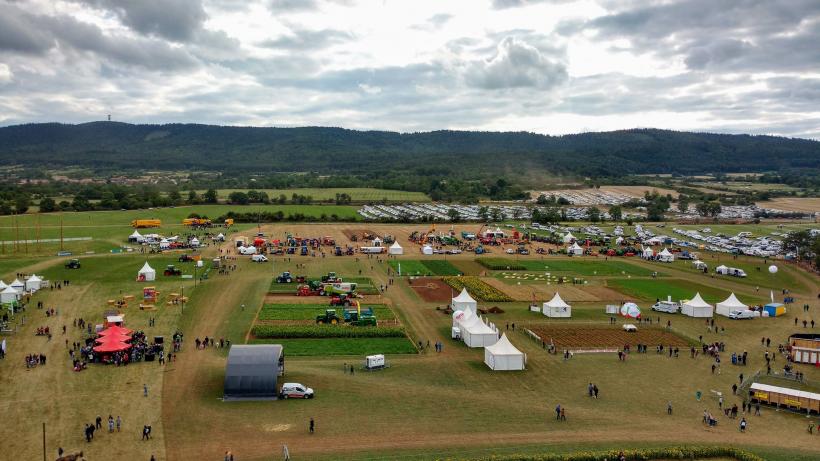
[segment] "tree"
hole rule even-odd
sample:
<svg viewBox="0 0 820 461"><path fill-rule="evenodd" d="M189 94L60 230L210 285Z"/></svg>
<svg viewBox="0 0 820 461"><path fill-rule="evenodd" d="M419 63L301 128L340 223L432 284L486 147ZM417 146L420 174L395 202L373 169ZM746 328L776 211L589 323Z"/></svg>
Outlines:
<svg viewBox="0 0 820 461"><path fill-rule="evenodd" d="M478 213L479 219L483 222L487 222L489 217L489 207L487 206L480 206L479 209Z"/></svg>
<svg viewBox="0 0 820 461"><path fill-rule="evenodd" d="M18 195L15 199L15 212L18 214L23 214L28 210L30 203L28 196L24 195Z"/></svg>
<svg viewBox="0 0 820 461"><path fill-rule="evenodd" d="M714 217L718 215L722 210L721 204L716 201L706 201L699 203L696 207L697 212L702 216L707 217Z"/></svg>
<svg viewBox="0 0 820 461"><path fill-rule="evenodd" d="M169 199L171 204L175 206L180 205L182 202L182 198L180 193L178 189L175 188L170 191L168 195L168 199Z"/></svg>
<svg viewBox="0 0 820 461"><path fill-rule="evenodd" d="M613 222L614 221L619 221L621 220L623 215L622 211L622 207L618 205L612 205L609 209L609 214Z"/></svg>
<svg viewBox="0 0 820 461"><path fill-rule="evenodd" d="M215 189L211 188L206 191L204 195L204 200L205 202L210 204L214 204L218 203L218 197L217 192Z"/></svg>
<svg viewBox="0 0 820 461"><path fill-rule="evenodd" d="M57 211L57 204L53 199L49 197L44 197L40 202L39 206L40 212L47 213Z"/></svg>
<svg viewBox="0 0 820 461"><path fill-rule="evenodd" d="M678 210L682 213L686 213L688 210L689 206L689 202L688 197L684 195L680 195L678 199L678 206L677 204Z"/></svg>
<svg viewBox="0 0 820 461"><path fill-rule="evenodd" d="M493 208L490 213L493 221L497 222L501 220L501 213L499 209L497 208Z"/></svg>
<svg viewBox="0 0 820 461"><path fill-rule="evenodd" d="M596 223L600 221L600 211L598 208L593 206L587 209L587 216L590 222Z"/></svg>
<svg viewBox="0 0 820 461"><path fill-rule="evenodd" d="M537 204L540 205L546 205L548 202L546 195L542 194L540 195L539 195L536 201Z"/></svg>
<svg viewBox="0 0 820 461"><path fill-rule="evenodd" d="M192 205L197 204L201 201L198 195L194 189L190 190L188 194L187 203Z"/></svg>
<svg viewBox="0 0 820 461"><path fill-rule="evenodd" d="M250 201L248 194L239 191L235 191L230 193L228 198L228 202L232 204L247 205Z"/></svg>
<svg viewBox="0 0 820 461"><path fill-rule="evenodd" d="M460 218L460 214L457 209L451 208L447 212L449 219L450 217L450 221L455 222L459 220Z"/></svg>
<svg viewBox="0 0 820 461"><path fill-rule="evenodd" d="M521 209L517 207L516 207L513 212L513 219L520 219L521 215Z"/></svg>

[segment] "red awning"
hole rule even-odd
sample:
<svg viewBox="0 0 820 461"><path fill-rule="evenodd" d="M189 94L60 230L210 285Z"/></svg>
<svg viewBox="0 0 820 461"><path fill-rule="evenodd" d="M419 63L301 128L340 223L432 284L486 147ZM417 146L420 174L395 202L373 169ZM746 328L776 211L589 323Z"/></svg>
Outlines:
<svg viewBox="0 0 820 461"><path fill-rule="evenodd" d="M95 352L108 353L123 351L132 348L130 344L119 342L108 342L94 347L93 349Z"/></svg>
<svg viewBox="0 0 820 461"><path fill-rule="evenodd" d="M126 342L131 341L132 337L125 335L112 334L107 336L102 336L94 340L98 343L109 343Z"/></svg>
<svg viewBox="0 0 820 461"><path fill-rule="evenodd" d="M107 336L113 334L125 335L129 335L133 333L133 330L113 325L99 333L100 336Z"/></svg>

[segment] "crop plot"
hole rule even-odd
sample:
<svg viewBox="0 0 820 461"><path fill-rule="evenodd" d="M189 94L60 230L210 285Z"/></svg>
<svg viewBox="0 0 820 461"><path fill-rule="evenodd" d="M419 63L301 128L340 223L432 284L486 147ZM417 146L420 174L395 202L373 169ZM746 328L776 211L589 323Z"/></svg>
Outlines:
<svg viewBox="0 0 820 461"><path fill-rule="evenodd" d="M627 344L634 346L639 343L651 346L659 345L679 347L689 347L687 340L673 333L660 328L639 326L637 332L625 332L620 325L614 326L594 326L586 327L536 325L528 328L548 343L553 342L558 349L564 348L571 349L576 348L580 349L597 348L620 348Z"/></svg>

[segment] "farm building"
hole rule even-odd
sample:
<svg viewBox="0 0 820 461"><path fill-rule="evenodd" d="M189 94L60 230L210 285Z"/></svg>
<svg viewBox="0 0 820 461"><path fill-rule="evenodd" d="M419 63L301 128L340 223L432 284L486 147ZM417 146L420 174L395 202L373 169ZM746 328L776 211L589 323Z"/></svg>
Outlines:
<svg viewBox="0 0 820 461"><path fill-rule="evenodd" d="M277 378L284 373L284 360L283 347L279 345L233 345L229 351L226 368L223 400L257 399L276 399L278 394Z"/></svg>
<svg viewBox="0 0 820 461"><path fill-rule="evenodd" d="M403 249L400 244L396 241L390 246L388 250L388 254L393 255L402 255L403 253Z"/></svg>
<svg viewBox="0 0 820 461"><path fill-rule="evenodd" d="M465 312L470 311L474 314L478 313L477 312L477 301L471 297L465 288L463 288L460 294L452 299L451 304L451 308L455 311L460 310Z"/></svg>
<svg viewBox="0 0 820 461"><path fill-rule="evenodd" d="M137 278L138 281L154 281L156 278L156 270L151 267L146 260L143 267L139 270Z"/></svg>
<svg viewBox="0 0 820 461"><path fill-rule="evenodd" d="M806 333L808 334L794 334L789 337L789 342L791 359L795 363L806 363L816 365L820 364L820 334Z"/></svg>
<svg viewBox="0 0 820 461"><path fill-rule="evenodd" d="M525 354L518 350L508 339L504 333L501 337L494 345L485 347L485 363L491 370L498 371L523 370L525 366L526 360Z"/></svg>
<svg viewBox="0 0 820 461"><path fill-rule="evenodd" d="M548 302L543 303L542 312L545 316L552 317L571 317L571 306L564 301L556 291L556 293L553 298Z"/></svg>
<svg viewBox="0 0 820 461"><path fill-rule="evenodd" d="M752 401L757 402L789 408L803 412L820 413L820 394L775 386L758 383L754 383L750 386L749 395Z"/></svg>
<svg viewBox="0 0 820 461"><path fill-rule="evenodd" d="M725 300L716 304L715 313L721 315L728 317L731 312L736 310L741 311L748 310L748 306L744 304L738 300L734 293L731 293L729 297Z"/></svg>
<svg viewBox="0 0 820 461"><path fill-rule="evenodd" d="M690 300L681 301L681 314L692 317L699 317L701 318L713 316L713 306L705 302L699 293L696 293L695 297Z"/></svg>

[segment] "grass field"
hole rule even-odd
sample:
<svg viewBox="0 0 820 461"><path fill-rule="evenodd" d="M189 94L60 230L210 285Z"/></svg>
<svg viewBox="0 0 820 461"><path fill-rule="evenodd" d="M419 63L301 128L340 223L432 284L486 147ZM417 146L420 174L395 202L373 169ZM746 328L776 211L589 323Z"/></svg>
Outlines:
<svg viewBox="0 0 820 461"><path fill-rule="evenodd" d="M258 318L260 320L315 320L318 315L324 314L326 309L336 309L340 316L342 307L323 304L308 305L302 304L293 305L281 304L265 304L260 311ZM394 320L395 316L387 306L371 305L364 304L362 308L371 308L378 320Z"/></svg>
<svg viewBox="0 0 820 461"><path fill-rule="evenodd" d="M362 356L377 354L413 354L418 351L413 344L406 338L359 338L355 339L333 338L325 338L323 339L253 339L250 344L282 344L287 352L288 356Z"/></svg>
<svg viewBox="0 0 820 461"><path fill-rule="evenodd" d="M315 201L336 200L336 194L347 193L353 201L362 202L376 202L386 200L390 202L429 202L430 198L426 193L418 192L370 188L296 188L294 189L256 189L261 192L266 192L271 199L276 199L283 193L289 201L293 194L311 196ZM225 200L233 192L247 192L247 189L219 189L217 191L219 200ZM200 195L204 194L205 190L197 191Z"/></svg>
<svg viewBox="0 0 820 461"><path fill-rule="evenodd" d="M550 257L541 260L527 259L520 259L516 260L505 258L478 258L477 261L489 268L493 268L497 270L507 270L506 267L515 268L522 268L521 270L557 273L569 275L574 274L586 276L606 276L619 275L650 276L653 271L643 267L616 260L605 261L600 259L578 258L569 259L565 258L561 259Z"/></svg>
<svg viewBox="0 0 820 461"><path fill-rule="evenodd" d="M741 278L725 275L717 275L713 277L727 279L734 283L756 286L778 290L785 287L794 287L798 282L791 269L781 262L770 262L766 264L760 259L753 260L744 258L735 260L730 257L724 255L719 258L707 256L704 260L709 266L710 274L705 274L692 266L691 261L679 260L672 263L664 263L656 262L651 264L663 272L665 267L672 267L698 276L703 279L703 283L708 283L711 278L711 270L720 265L742 269L746 272L747 277ZM770 264L775 264L779 269L776 274L772 274L767 270Z"/></svg>
<svg viewBox="0 0 820 461"><path fill-rule="evenodd" d="M402 276L449 276L458 275L462 272L449 262L444 260L390 260L389 264L392 269L398 273L400 268Z"/></svg>
<svg viewBox="0 0 820 461"><path fill-rule="evenodd" d="M672 279L657 280L653 279L613 279L608 282L609 286L627 295L641 300L652 301L656 299L666 300L668 295L675 301L690 299L698 292L710 304L725 300L731 294L727 290L718 288L713 285L708 286L687 281ZM739 300L747 304L755 304L765 301L764 297L755 298L745 295L738 295Z"/></svg>

